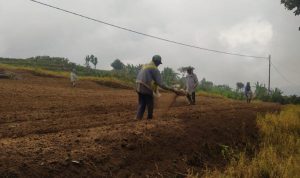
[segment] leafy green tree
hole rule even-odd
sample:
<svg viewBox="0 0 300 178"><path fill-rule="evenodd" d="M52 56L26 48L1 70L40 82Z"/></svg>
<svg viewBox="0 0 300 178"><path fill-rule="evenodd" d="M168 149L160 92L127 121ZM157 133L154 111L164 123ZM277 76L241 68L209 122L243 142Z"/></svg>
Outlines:
<svg viewBox="0 0 300 178"><path fill-rule="evenodd" d="M96 66L98 62L98 58L93 55L91 55L90 57L90 61L94 66L96 70Z"/></svg>
<svg viewBox="0 0 300 178"><path fill-rule="evenodd" d="M85 58L85 66L88 68L90 68L90 64L91 62L94 66L96 70L96 66L98 62L98 61L97 57L92 54L93 55L87 55Z"/></svg>
<svg viewBox="0 0 300 178"><path fill-rule="evenodd" d="M226 91L227 90L228 91L232 91L232 90L229 85L218 85L215 87L221 90Z"/></svg>
<svg viewBox="0 0 300 178"><path fill-rule="evenodd" d="M90 68L90 56L88 54L85 58L85 66L88 68Z"/></svg>
<svg viewBox="0 0 300 178"><path fill-rule="evenodd" d="M213 82L209 81L208 81L204 78L200 81L200 85L199 88L204 91L210 91L213 87Z"/></svg>
<svg viewBox="0 0 300 178"><path fill-rule="evenodd" d="M125 65L118 59L117 59L111 64L111 68L112 66L114 70L121 70L125 68Z"/></svg>
<svg viewBox="0 0 300 178"><path fill-rule="evenodd" d="M161 73L162 77L162 80L168 85L172 85L176 83L177 83L178 79L178 73L177 73L172 69L173 68L165 67Z"/></svg>
<svg viewBox="0 0 300 178"><path fill-rule="evenodd" d="M282 95L283 93L280 89L276 88L274 88L276 89L271 92L271 100L272 102L276 102L284 104L284 97Z"/></svg>
<svg viewBox="0 0 300 178"><path fill-rule="evenodd" d="M286 103L300 104L300 97L296 95L291 95L293 96L289 96L287 99Z"/></svg>
<svg viewBox="0 0 300 178"><path fill-rule="evenodd" d="M294 14L296 15L300 15L300 0L281 0L281 4L285 4L284 5L288 10L292 10L295 9Z"/></svg>
<svg viewBox="0 0 300 178"><path fill-rule="evenodd" d="M182 67L178 68L178 71L182 74L182 78L183 77L189 68L193 68L194 69L193 67L189 66L185 67Z"/></svg>
<svg viewBox="0 0 300 178"><path fill-rule="evenodd" d="M236 88L239 93L244 87L244 84L241 82L237 82L236 85L237 88Z"/></svg>
<svg viewBox="0 0 300 178"><path fill-rule="evenodd" d="M178 71L182 74L182 78L184 75L187 71L187 67L180 67L179 69L178 67Z"/></svg>
<svg viewBox="0 0 300 178"><path fill-rule="evenodd" d="M264 101L268 101L269 99L268 89L264 86L266 85L260 84L258 81L255 85L255 94L256 98L260 99Z"/></svg>
<svg viewBox="0 0 300 178"><path fill-rule="evenodd" d="M141 70L142 66L141 64L137 65L129 64L127 64L124 69L125 69L126 77L127 75L130 79L135 80L136 77L139 71Z"/></svg>

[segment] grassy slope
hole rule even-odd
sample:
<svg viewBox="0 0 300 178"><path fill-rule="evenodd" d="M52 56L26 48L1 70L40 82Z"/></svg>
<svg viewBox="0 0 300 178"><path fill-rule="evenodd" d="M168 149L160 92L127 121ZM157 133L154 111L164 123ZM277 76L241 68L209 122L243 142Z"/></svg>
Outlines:
<svg viewBox="0 0 300 178"><path fill-rule="evenodd" d="M63 71L52 71L40 68L29 67L23 66L17 66L6 64L0 64L0 69L11 70L23 70L28 71L34 74L34 75L43 76L53 77L64 78L69 78L70 74L69 72ZM79 80L86 80L93 81L97 83L114 87L120 88L129 89L133 88L133 86L127 82L123 81L113 77L101 77L87 76L86 76L79 77Z"/></svg>
<svg viewBox="0 0 300 178"><path fill-rule="evenodd" d="M258 116L257 123L260 133L260 145L259 150L252 159L247 158L244 153L239 153L223 171L219 170L206 170L204 174L201 177L213 178L218 177L226 178L235 177L245 178L260 177L278 177L287 178L300 177L300 105L291 105L284 107L286 108L279 113L268 114L264 116ZM188 176L191 178L200 177L200 175L190 172Z"/></svg>

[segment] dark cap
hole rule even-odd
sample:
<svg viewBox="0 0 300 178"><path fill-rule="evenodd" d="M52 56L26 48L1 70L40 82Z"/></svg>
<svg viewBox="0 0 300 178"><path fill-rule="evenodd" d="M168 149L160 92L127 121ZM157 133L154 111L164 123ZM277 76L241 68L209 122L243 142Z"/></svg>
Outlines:
<svg viewBox="0 0 300 178"><path fill-rule="evenodd" d="M193 71L194 69L194 67L190 66L188 66L187 69L189 71Z"/></svg>
<svg viewBox="0 0 300 178"><path fill-rule="evenodd" d="M152 61L158 64L162 64L161 60L161 56L159 55L155 55L152 57Z"/></svg>

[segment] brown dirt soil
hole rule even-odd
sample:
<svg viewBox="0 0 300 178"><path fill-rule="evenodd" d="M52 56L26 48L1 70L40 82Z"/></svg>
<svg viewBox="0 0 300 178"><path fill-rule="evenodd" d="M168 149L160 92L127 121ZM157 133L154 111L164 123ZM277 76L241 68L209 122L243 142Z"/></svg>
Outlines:
<svg viewBox="0 0 300 178"><path fill-rule="evenodd" d="M157 117L151 121L135 121L134 116L136 111L137 99L136 93L132 90L128 90L105 87L89 81L80 81L77 88L72 88L68 80L64 78L47 78L33 75L27 72L18 71L18 75L22 76L21 80L0 79L0 177L147 177L184 177L189 168L199 172L207 167L223 168L232 154L230 150L246 150L251 154L257 144L258 135L255 121L258 113L272 112L280 110L280 105L269 103L251 103L229 100L216 97L197 96L197 105L188 106L185 97L178 97L172 107L168 108L174 96L168 93L162 93L158 106L155 111Z"/></svg>

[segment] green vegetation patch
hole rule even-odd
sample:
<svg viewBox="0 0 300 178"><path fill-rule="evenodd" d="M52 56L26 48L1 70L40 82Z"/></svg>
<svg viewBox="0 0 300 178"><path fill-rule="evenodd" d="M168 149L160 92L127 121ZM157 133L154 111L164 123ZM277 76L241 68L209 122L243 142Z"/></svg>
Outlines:
<svg viewBox="0 0 300 178"><path fill-rule="evenodd" d="M5 64L0 64L0 69L11 70L21 70L29 72L36 76L46 77L55 78L69 78L70 74L69 72L63 71L54 71L46 70L42 68L37 68L22 66L17 66ZM114 88L129 89L133 89L133 85L132 83L121 80L114 77L104 77L86 76L82 76L78 78L80 79L78 80L86 80L95 82L98 84ZM11 73L13 72L8 72Z"/></svg>
<svg viewBox="0 0 300 178"><path fill-rule="evenodd" d="M300 105L289 105L283 109L280 113L271 113L264 116L258 116L257 123L260 135L260 145L258 150L254 157L250 158L243 152L231 160L230 164L226 167L224 171L218 170L219 169L213 170L207 169L200 177L214 178L219 178L217 177L226 178L236 177L245 178L276 178L274 177L283 178L296 178L300 177ZM188 176L189 178L197 177L201 175L190 172Z"/></svg>

